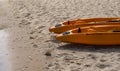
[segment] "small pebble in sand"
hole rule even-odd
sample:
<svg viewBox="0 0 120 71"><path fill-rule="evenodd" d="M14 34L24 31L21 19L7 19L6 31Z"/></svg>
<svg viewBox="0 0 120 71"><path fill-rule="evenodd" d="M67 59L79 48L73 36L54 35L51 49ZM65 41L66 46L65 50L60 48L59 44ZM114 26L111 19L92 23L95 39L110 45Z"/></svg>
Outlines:
<svg viewBox="0 0 120 71"><path fill-rule="evenodd" d="M76 53L74 50L72 53Z"/></svg>
<svg viewBox="0 0 120 71"><path fill-rule="evenodd" d="M31 31L30 34L34 34L35 32L36 31Z"/></svg>
<svg viewBox="0 0 120 71"><path fill-rule="evenodd" d="M81 65L81 63L76 63L77 65Z"/></svg>
<svg viewBox="0 0 120 71"><path fill-rule="evenodd" d="M16 18L20 18L18 15Z"/></svg>
<svg viewBox="0 0 120 71"><path fill-rule="evenodd" d="M98 58L96 56L92 54L88 54L88 58L96 60L94 59Z"/></svg>
<svg viewBox="0 0 120 71"><path fill-rule="evenodd" d="M50 56L53 55L49 52L46 52L45 54L46 56Z"/></svg>
<svg viewBox="0 0 120 71"><path fill-rule="evenodd" d="M32 14L28 13L24 13L23 15L24 17L28 17Z"/></svg>
<svg viewBox="0 0 120 71"><path fill-rule="evenodd" d="M65 56L64 59L65 60L67 61L72 60L72 57L68 56Z"/></svg>
<svg viewBox="0 0 120 71"><path fill-rule="evenodd" d="M54 65L52 64L48 64L48 67L52 67Z"/></svg>
<svg viewBox="0 0 120 71"><path fill-rule="evenodd" d="M38 33L40 33L44 30L39 30Z"/></svg>
<svg viewBox="0 0 120 71"><path fill-rule="evenodd" d="M33 56L29 56L27 57L31 60L33 60L32 57Z"/></svg>
<svg viewBox="0 0 120 71"><path fill-rule="evenodd" d="M31 36L28 38L33 39L35 38Z"/></svg>
<svg viewBox="0 0 120 71"><path fill-rule="evenodd" d="M101 59L100 62L105 62L106 60L105 59Z"/></svg>
<svg viewBox="0 0 120 71"><path fill-rule="evenodd" d="M25 68L30 68L26 66L25 66Z"/></svg>
<svg viewBox="0 0 120 71"><path fill-rule="evenodd" d="M37 44L33 44L34 49L35 48L38 48L38 45Z"/></svg>
<svg viewBox="0 0 120 71"><path fill-rule="evenodd" d="M86 67L91 67L91 65L85 64L87 65L83 65Z"/></svg>
<svg viewBox="0 0 120 71"><path fill-rule="evenodd" d="M70 61L70 63L76 63L74 61Z"/></svg>

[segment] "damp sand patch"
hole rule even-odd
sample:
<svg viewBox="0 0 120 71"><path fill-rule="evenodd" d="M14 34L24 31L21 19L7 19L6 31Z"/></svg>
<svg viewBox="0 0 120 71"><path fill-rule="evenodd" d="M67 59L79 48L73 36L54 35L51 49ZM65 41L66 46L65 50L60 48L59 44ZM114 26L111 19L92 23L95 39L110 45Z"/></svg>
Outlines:
<svg viewBox="0 0 120 71"><path fill-rule="evenodd" d="M9 60L9 55L8 57L9 53L7 47L7 39L8 35L2 26L1 28L0 26L0 71L12 71L9 69L11 69L10 65L11 67Z"/></svg>
<svg viewBox="0 0 120 71"><path fill-rule="evenodd" d="M0 31L2 31L6 29L8 27L4 25L0 25Z"/></svg>

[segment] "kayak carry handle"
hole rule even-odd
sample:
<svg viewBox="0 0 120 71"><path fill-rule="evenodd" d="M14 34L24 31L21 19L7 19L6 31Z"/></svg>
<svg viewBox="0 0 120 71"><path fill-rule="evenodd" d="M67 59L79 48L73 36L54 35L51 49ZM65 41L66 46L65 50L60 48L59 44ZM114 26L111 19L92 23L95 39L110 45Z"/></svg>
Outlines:
<svg viewBox="0 0 120 71"><path fill-rule="evenodd" d="M78 29L78 33L81 33L81 29L79 27Z"/></svg>
<svg viewBox="0 0 120 71"><path fill-rule="evenodd" d="M68 21L68 26L70 23L70 21Z"/></svg>

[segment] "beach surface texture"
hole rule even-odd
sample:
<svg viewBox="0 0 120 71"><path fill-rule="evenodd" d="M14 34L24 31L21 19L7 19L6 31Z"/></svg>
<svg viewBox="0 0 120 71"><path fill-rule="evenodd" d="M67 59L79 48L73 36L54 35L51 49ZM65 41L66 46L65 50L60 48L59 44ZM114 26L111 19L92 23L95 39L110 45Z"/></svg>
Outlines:
<svg viewBox="0 0 120 71"><path fill-rule="evenodd" d="M104 17L120 17L120 0L0 0L0 52L0 71L120 71L120 46L95 46L85 45L75 44L71 44L60 42L54 39L55 35L49 32L49 28L54 25L61 22L83 18Z"/></svg>

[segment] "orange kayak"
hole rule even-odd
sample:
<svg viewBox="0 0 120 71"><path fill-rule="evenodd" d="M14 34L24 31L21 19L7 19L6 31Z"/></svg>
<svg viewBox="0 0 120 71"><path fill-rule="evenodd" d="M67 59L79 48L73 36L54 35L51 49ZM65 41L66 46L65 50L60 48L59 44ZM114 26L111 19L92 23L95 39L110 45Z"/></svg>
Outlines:
<svg viewBox="0 0 120 71"><path fill-rule="evenodd" d="M62 24L58 24L54 26L49 29L50 32L58 33L59 34L69 30L77 28L83 26L96 25L99 24L98 23L102 25L103 24L101 23L106 24L105 22L109 22L107 23L114 22L120 22L120 18L89 18L87 19L80 19L71 21L63 22ZM96 23L97 23L97 24L96 24Z"/></svg>
<svg viewBox="0 0 120 71"><path fill-rule="evenodd" d="M120 25L98 25L100 26L85 27L77 28L63 33L56 36L56 39L60 41L71 43L78 43L83 44L98 45L120 45Z"/></svg>

